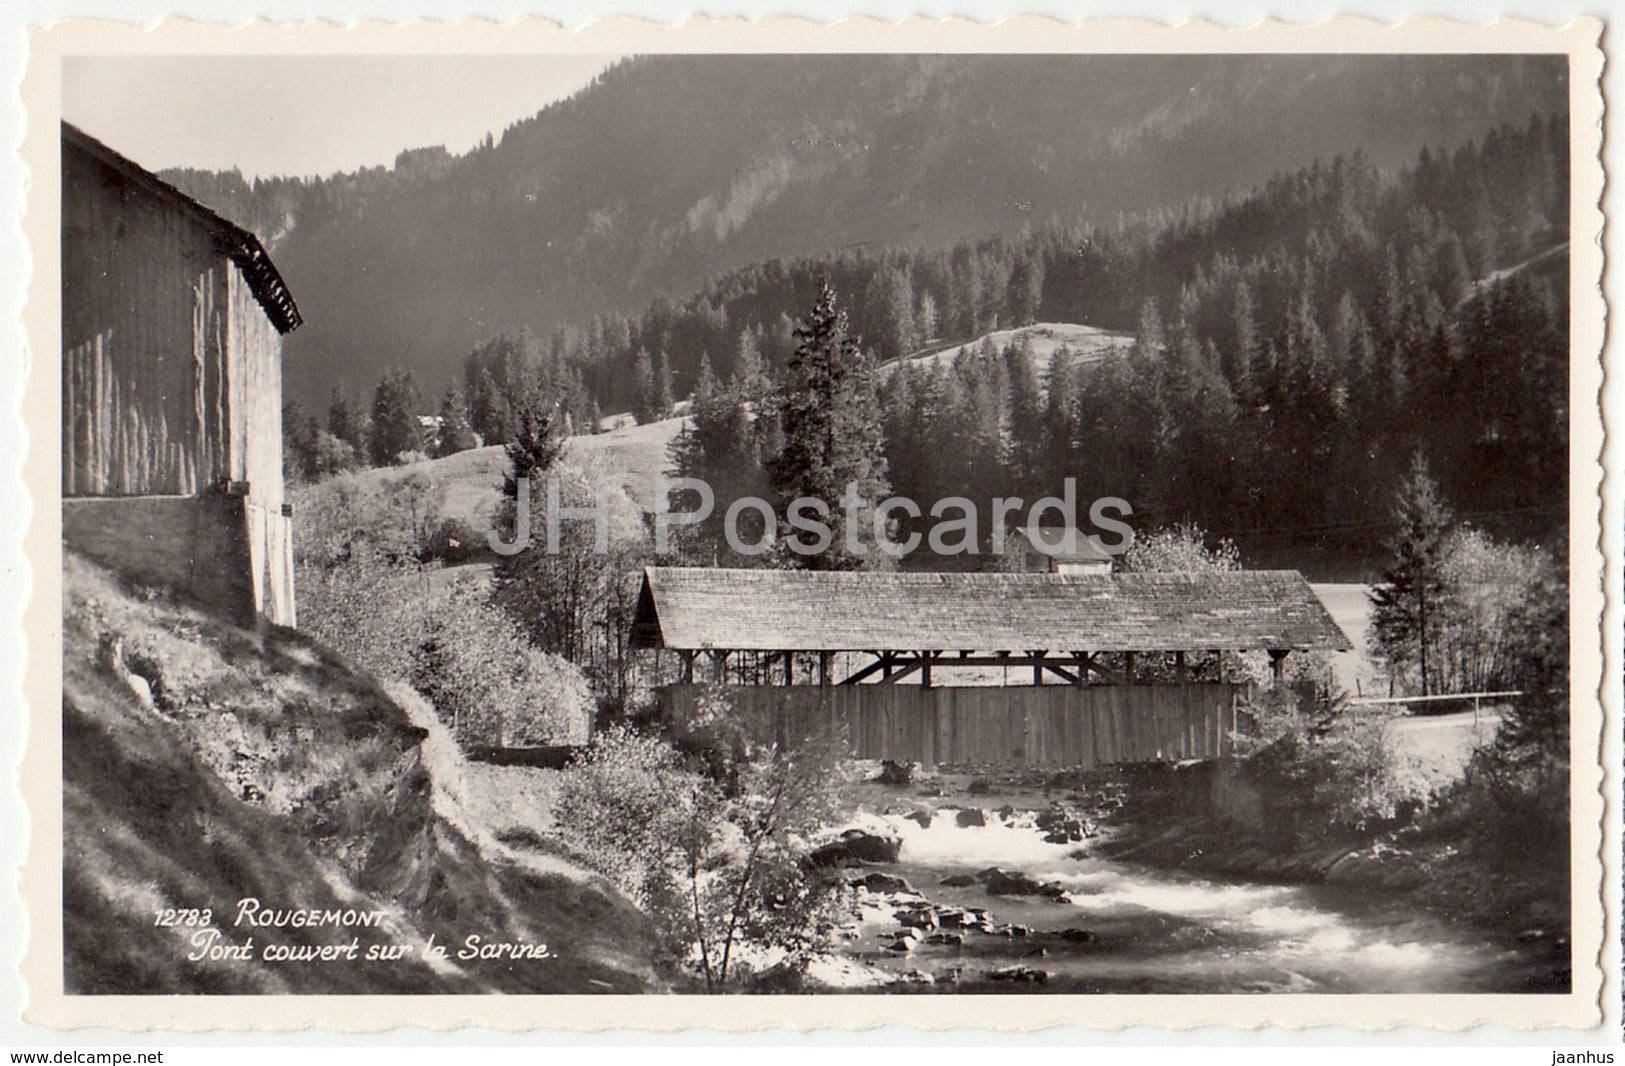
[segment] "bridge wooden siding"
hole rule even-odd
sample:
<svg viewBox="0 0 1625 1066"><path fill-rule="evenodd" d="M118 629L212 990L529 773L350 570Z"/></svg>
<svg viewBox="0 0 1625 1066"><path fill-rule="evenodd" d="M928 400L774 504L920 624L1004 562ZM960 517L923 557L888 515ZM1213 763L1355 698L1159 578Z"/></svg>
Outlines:
<svg viewBox="0 0 1625 1066"><path fill-rule="evenodd" d="M894 685L818 686L742 686L670 685L661 691L666 712L679 725L692 719L698 699L706 692L724 691L735 714L752 721L776 722L786 736L806 736L845 725L854 757L914 761L926 765L1016 764L1088 768L1119 763L1211 758L1230 754L1250 686L1221 683L929 688Z"/></svg>

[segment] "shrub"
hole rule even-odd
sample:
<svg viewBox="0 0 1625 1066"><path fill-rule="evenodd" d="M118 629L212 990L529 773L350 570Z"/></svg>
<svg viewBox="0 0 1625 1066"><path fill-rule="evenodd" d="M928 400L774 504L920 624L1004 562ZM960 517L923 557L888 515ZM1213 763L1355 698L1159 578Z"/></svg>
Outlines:
<svg viewBox="0 0 1625 1066"><path fill-rule="evenodd" d="M643 566L649 561L642 519L624 489L602 478L556 469L563 507L586 508L597 494L609 511L608 551L598 550L592 521L563 521L559 529L559 551L548 551L546 478L531 481L531 545L515 554L498 556L494 563L491 601L506 610L537 647L582 665L606 704L624 708L636 702L637 660L631 646L631 634ZM514 529L514 502L504 499L495 526L504 531Z"/></svg>
<svg viewBox="0 0 1625 1066"><path fill-rule="evenodd" d="M490 604L481 588L420 564L436 536L453 527L438 518L440 492L419 474L384 482L339 481L310 493L302 514L296 581L301 627L342 651L365 670L380 678L407 681L427 697L463 745L532 746L586 743L595 705L585 676L570 663L536 648L509 614Z"/></svg>
<svg viewBox="0 0 1625 1066"><path fill-rule="evenodd" d="M1200 527L1190 523L1179 524L1138 535L1130 549L1121 557L1121 569L1130 572L1196 572L1235 571L1243 569L1239 549L1232 541L1224 538L1209 546L1207 533Z"/></svg>
<svg viewBox="0 0 1625 1066"><path fill-rule="evenodd" d="M1534 593L1550 563L1538 548L1498 542L1481 531L1463 528L1452 533L1446 542L1442 573L1445 593L1436 645L1439 653L1435 665L1442 691L1490 691L1512 686L1520 650L1514 642L1513 620Z"/></svg>
<svg viewBox="0 0 1625 1066"><path fill-rule="evenodd" d="M593 866L612 878L639 906L647 910L664 892L674 866L677 841L694 817L706 784L699 775L681 766L679 753L663 740L617 725L598 734L589 752L562 771L554 818L571 843Z"/></svg>
<svg viewBox="0 0 1625 1066"><path fill-rule="evenodd" d="M1492 744L1475 754L1454 803L1473 825L1479 846L1508 860L1538 863L1549 861L1566 868L1570 827L1569 615L1567 582L1560 568L1542 564L1531 573L1521 597L1506 613L1505 645L1509 648L1508 682L1524 694L1514 699Z"/></svg>
<svg viewBox="0 0 1625 1066"><path fill-rule="evenodd" d="M449 566L490 558L490 553L487 543L487 531L464 519L448 517L440 520L429 534L423 550L427 560L437 560Z"/></svg>
<svg viewBox="0 0 1625 1066"><path fill-rule="evenodd" d="M1311 695L1298 686L1281 686L1260 692L1247 709L1253 728L1236 736L1237 751L1248 759L1248 769L1277 793L1279 813L1295 839L1322 834L1329 829L1367 829L1371 824L1395 818L1401 798L1385 736L1388 713L1353 708L1345 697L1317 686Z"/></svg>
<svg viewBox="0 0 1625 1066"><path fill-rule="evenodd" d="M426 576L415 566L384 560L370 553L359 553L355 558L326 567L304 562L296 566L295 581L300 629L339 650L360 668L378 678L406 680L410 677L413 658L424 637L430 605Z"/></svg>
<svg viewBox="0 0 1625 1066"><path fill-rule="evenodd" d="M535 648L505 613L487 603L480 592L465 583L454 583L438 597L411 660L410 681L431 700L462 746L533 747L588 742L594 701L586 678L573 664Z"/></svg>
<svg viewBox="0 0 1625 1066"><path fill-rule="evenodd" d="M795 737L734 716L719 691L703 698L689 746L707 757L685 756L669 743L617 726L603 733L590 755L565 771L555 816L558 825L600 869L616 879L664 931L671 956L698 974L709 991L723 991L760 967L793 972L828 933L835 885L804 867L808 836L830 813L840 738Z"/></svg>

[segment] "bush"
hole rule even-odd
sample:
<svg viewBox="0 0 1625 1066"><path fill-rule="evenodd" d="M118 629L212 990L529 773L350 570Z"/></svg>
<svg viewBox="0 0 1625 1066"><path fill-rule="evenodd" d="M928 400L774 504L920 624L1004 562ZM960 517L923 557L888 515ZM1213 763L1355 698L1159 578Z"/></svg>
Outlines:
<svg viewBox="0 0 1625 1066"><path fill-rule="evenodd" d="M1436 643L1439 653L1435 665L1442 691L1492 691L1513 686L1519 652L1511 624L1550 567L1550 562L1538 548L1498 542L1481 531L1463 528L1452 533L1447 540L1442 568L1445 596Z"/></svg>
<svg viewBox="0 0 1625 1066"><path fill-rule="evenodd" d="M1278 795L1277 811L1295 842L1336 829L1362 830L1398 815L1401 796L1385 736L1389 713L1353 708L1344 697L1317 686L1311 695L1298 686L1281 686L1260 692L1247 709L1254 727L1236 736L1237 751L1247 758L1248 769Z"/></svg>
<svg viewBox="0 0 1625 1066"><path fill-rule="evenodd" d="M1540 565L1529 574L1520 598L1506 611L1504 641L1508 649L1508 683L1524 694L1514 699L1493 744L1475 754L1454 804L1471 819L1480 846L1508 860L1538 863L1550 860L1566 868L1570 827L1569 602L1566 577L1556 566Z"/></svg>
<svg viewBox="0 0 1625 1066"><path fill-rule="evenodd" d="M828 934L837 885L806 869L807 837L829 817L840 738L797 738L794 744L772 739L779 731L737 719L718 691L702 700L696 731L685 740L699 755L686 756L667 742L617 726L603 733L589 756L565 770L554 820L592 863L615 879L665 933L670 957L699 975L709 991L721 991L759 970L795 971Z"/></svg>
<svg viewBox="0 0 1625 1066"><path fill-rule="evenodd" d="M700 775L682 767L678 752L661 739L617 725L598 734L590 751L563 771L554 813L556 822L571 844L596 868L610 877L646 911L654 900L662 896L674 865L678 839L685 833L706 786Z"/></svg>
<svg viewBox="0 0 1625 1066"><path fill-rule="evenodd" d="M391 564L414 564L427 560L433 533L443 526L444 489L419 471L402 475L345 477L333 479L319 486L301 488L294 493L297 533L295 544L297 562L319 568L329 568L358 560L373 560Z"/></svg>
<svg viewBox="0 0 1625 1066"><path fill-rule="evenodd" d="M441 520L432 530L423 549L427 561L439 561L449 567L473 561L488 559L491 555L488 547L486 531L463 519L447 517Z"/></svg>
<svg viewBox="0 0 1625 1066"><path fill-rule="evenodd" d="M592 521L564 521L559 528L559 551L548 552L546 477L531 481L531 545L515 554L498 556L494 562L491 601L508 612L536 646L582 666L606 704L624 708L637 703L637 658L630 643L643 567L649 560L641 515L622 488L602 478L555 469L563 507L586 508L597 494L610 512L607 550L599 550ZM514 530L514 501L505 498L496 519L496 529Z"/></svg>
<svg viewBox="0 0 1625 1066"><path fill-rule="evenodd" d="M1243 569L1239 549L1229 539L1221 539L1209 546L1207 533L1200 527L1190 523L1179 524L1138 535L1130 549L1121 557L1120 566L1126 572L1198 572L1235 571Z"/></svg>
<svg viewBox="0 0 1625 1066"><path fill-rule="evenodd" d="M353 559L324 567L305 562L296 566L295 579L299 628L341 652L361 669L381 679L409 680L414 656L426 633L429 589L424 573L416 566L387 561L363 552Z"/></svg>
<svg viewBox="0 0 1625 1066"><path fill-rule="evenodd" d="M373 676L408 682L432 702L462 745L529 746L584 744L589 738L595 704L586 678L573 664L535 647L510 615L489 603L481 588L420 564L438 537L460 540L447 531L459 527L439 517L441 492L419 473L383 482L343 480L309 492L302 507L296 582L301 627L340 650Z"/></svg>
<svg viewBox="0 0 1625 1066"><path fill-rule="evenodd" d="M463 747L477 744L498 747L535 747L586 743L589 739L594 703L586 677L573 664L535 648L505 613L487 603L480 592L465 583L455 583L439 596L411 659L411 683L435 705Z"/></svg>

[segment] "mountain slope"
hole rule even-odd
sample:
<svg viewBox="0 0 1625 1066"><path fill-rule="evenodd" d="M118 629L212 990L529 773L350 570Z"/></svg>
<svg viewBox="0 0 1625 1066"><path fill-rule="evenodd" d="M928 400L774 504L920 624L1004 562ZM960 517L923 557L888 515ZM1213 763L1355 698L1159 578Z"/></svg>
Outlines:
<svg viewBox="0 0 1625 1066"><path fill-rule="evenodd" d="M456 362L481 338L526 326L537 331L695 291L707 277L747 263L846 249L928 244L1055 223L1111 224L1124 212L1174 211L1195 199L1243 191L1277 172L1357 148L1379 165L1397 165L1426 144L1457 144L1502 121L1523 122L1532 111L1562 110L1566 92L1561 61L1534 57L1376 57L668 56L638 59L614 68L587 90L508 130L499 143L456 158L433 152L403 153L397 167L310 184L268 183L253 191L220 175L167 174L198 197L277 238L273 251L308 321L288 342L290 390L310 401L341 380L354 392L371 386L385 364L409 365L432 393L452 378Z"/></svg>

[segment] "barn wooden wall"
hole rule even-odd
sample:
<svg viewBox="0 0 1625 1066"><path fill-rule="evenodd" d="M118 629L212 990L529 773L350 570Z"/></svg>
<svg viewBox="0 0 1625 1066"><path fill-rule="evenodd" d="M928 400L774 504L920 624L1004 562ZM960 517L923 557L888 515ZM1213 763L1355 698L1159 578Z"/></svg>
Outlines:
<svg viewBox="0 0 1625 1066"><path fill-rule="evenodd" d="M77 152L63 153L62 236L63 386L63 495L192 494L226 475L222 352L226 325L226 276L236 270L216 248L213 235L193 219Z"/></svg>
<svg viewBox="0 0 1625 1066"><path fill-rule="evenodd" d="M291 518L283 513L281 393L281 337L212 228L180 205L125 179L123 175L77 150L63 151L62 246L63 375L62 379L63 497L195 496L232 482L248 486L246 499L233 504L248 541L246 584L255 609L281 625L294 625ZM93 508L74 527L99 544L121 542L117 536L88 534L90 520L119 512Z"/></svg>
<svg viewBox="0 0 1625 1066"><path fill-rule="evenodd" d="M248 483L247 504L256 608L281 625L295 625L291 521L281 512L285 501L282 472L281 377L280 335L261 309L251 289L239 271L232 269L227 276L227 315L226 358L230 416L229 455L230 480Z"/></svg>
<svg viewBox="0 0 1625 1066"><path fill-rule="evenodd" d="M1018 764L1091 768L1116 763L1208 758L1230 754L1246 685L1178 684L929 688L900 685L805 686L730 686L723 689L734 712L758 721L774 721L788 736L802 736L845 725L854 757L916 761L925 765ZM679 724L692 720L699 697L715 686L675 685L662 690L666 709Z"/></svg>

